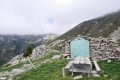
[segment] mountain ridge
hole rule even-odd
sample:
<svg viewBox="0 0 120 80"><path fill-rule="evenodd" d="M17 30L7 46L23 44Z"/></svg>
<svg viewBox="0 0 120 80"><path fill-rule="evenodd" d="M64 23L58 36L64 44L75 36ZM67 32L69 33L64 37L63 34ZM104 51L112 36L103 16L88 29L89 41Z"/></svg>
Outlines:
<svg viewBox="0 0 120 80"><path fill-rule="evenodd" d="M74 27L70 30L65 33L56 39L56 40L60 39L64 39L68 40L80 34L81 35L85 36L98 37L102 36L105 37L110 37L109 35L115 31L116 30L117 30L120 25L119 21L120 23L120 11L119 11L117 12L116 12L106 15L102 17L96 18L86 21L83 22Z"/></svg>

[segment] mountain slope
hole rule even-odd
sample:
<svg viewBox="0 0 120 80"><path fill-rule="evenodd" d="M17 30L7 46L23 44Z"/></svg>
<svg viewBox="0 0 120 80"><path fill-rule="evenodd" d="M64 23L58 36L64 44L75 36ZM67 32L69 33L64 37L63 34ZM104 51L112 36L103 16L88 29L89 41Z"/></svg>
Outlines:
<svg viewBox="0 0 120 80"><path fill-rule="evenodd" d="M0 35L0 65L4 64L5 63L17 55L24 53L28 45L31 44L31 45L34 49L37 45L38 46L47 41L49 41L57 37L59 35L53 34L45 34L41 35Z"/></svg>
<svg viewBox="0 0 120 80"><path fill-rule="evenodd" d="M43 42L42 38L44 37L41 35L37 36L33 35L19 36L21 35L0 35L0 65L4 64L5 63L9 60L15 56L20 54L24 52L29 44L31 44L33 48L41 44ZM37 43L34 42L38 40L40 39L42 40Z"/></svg>
<svg viewBox="0 0 120 80"><path fill-rule="evenodd" d="M85 36L85 35L93 37L97 37L101 36L105 37L109 37L110 34L114 32L114 31L118 29L119 26L120 28L120 11L115 13L109 14L108 15L98 18L89 20L81 23L76 26L70 30L59 37L56 39L64 39L68 40L80 34L81 35Z"/></svg>

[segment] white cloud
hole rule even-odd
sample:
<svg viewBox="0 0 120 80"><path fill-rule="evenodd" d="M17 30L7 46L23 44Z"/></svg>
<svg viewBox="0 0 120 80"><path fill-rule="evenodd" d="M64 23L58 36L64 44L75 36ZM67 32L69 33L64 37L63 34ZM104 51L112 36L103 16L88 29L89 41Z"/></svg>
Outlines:
<svg viewBox="0 0 120 80"><path fill-rule="evenodd" d="M0 34L31 34L50 33L63 33L70 29L81 22L86 20L101 16L114 11L120 10L120 1L116 0L0 0ZM54 23L52 24L49 23L48 20L49 19L53 20Z"/></svg>

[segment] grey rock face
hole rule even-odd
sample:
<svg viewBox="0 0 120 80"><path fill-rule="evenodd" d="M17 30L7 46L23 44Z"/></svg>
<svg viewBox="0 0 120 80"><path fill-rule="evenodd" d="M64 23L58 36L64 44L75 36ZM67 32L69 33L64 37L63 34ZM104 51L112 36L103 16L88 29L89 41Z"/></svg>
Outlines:
<svg viewBox="0 0 120 80"><path fill-rule="evenodd" d="M11 74L9 73L11 72L5 71L7 72L0 72L0 77L5 77Z"/></svg>
<svg viewBox="0 0 120 80"><path fill-rule="evenodd" d="M41 46L36 46L38 47L34 48L30 57L30 59L35 59L44 57L44 55L49 53L53 51L54 50L51 50L49 46L43 45L39 45ZM29 60L28 59L23 57L23 54L19 55L18 55L11 60L8 64L11 64L11 66L18 64L21 62L25 62Z"/></svg>
<svg viewBox="0 0 120 80"><path fill-rule="evenodd" d="M8 64L12 64L10 65L13 66L19 63L21 58L23 57L20 55L18 55L14 57Z"/></svg>
<svg viewBox="0 0 120 80"><path fill-rule="evenodd" d="M51 52L52 50L51 51L49 47L45 45L40 45L42 46L38 46L34 49L33 50L33 51L31 55L31 59L40 58L44 56L46 54Z"/></svg>
<svg viewBox="0 0 120 80"><path fill-rule="evenodd" d="M27 58L23 58L19 61L21 62L25 62L29 60Z"/></svg>
<svg viewBox="0 0 120 80"><path fill-rule="evenodd" d="M25 71L21 69L13 69L11 72L10 76L8 80L12 80L13 77Z"/></svg>
<svg viewBox="0 0 120 80"><path fill-rule="evenodd" d="M113 37L120 38L120 25L117 30L115 30L112 34L111 32L110 37Z"/></svg>
<svg viewBox="0 0 120 80"><path fill-rule="evenodd" d="M64 40L57 40L57 41L53 42L51 44L49 44L51 47L54 47L55 45L62 46L62 44L59 43L63 42ZM59 45L58 45L59 44Z"/></svg>

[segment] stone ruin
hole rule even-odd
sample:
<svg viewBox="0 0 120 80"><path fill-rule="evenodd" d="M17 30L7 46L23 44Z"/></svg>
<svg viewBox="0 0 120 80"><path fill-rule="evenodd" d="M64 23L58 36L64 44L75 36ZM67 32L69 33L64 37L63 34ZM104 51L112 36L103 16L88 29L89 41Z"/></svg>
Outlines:
<svg viewBox="0 0 120 80"><path fill-rule="evenodd" d="M97 61L101 60L99 61L103 60L107 60L112 58L113 59L120 59L119 54L120 56L120 46L118 41L117 43L117 39L113 38L105 38L101 37L97 38L90 37L84 36L86 37L82 36L84 38L87 40L89 40L90 44L90 53L91 57L97 60ZM64 54L63 53L63 58L70 58L70 42L72 40L70 40L66 42L65 43L65 47L62 47L62 51Z"/></svg>

